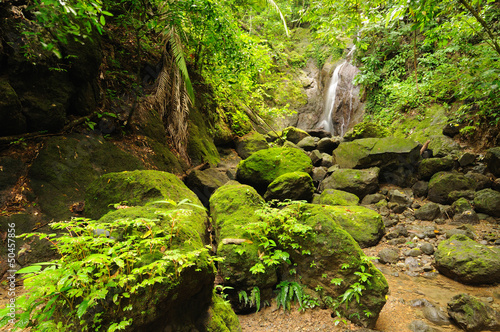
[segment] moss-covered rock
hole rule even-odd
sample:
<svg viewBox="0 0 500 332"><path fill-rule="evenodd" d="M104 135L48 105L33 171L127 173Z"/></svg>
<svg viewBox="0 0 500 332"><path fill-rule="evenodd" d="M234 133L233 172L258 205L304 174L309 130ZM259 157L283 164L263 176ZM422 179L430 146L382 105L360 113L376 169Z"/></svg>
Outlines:
<svg viewBox="0 0 500 332"><path fill-rule="evenodd" d="M206 325L206 332L241 332L241 327L237 316L232 309L230 303L225 301L219 296L214 294L212 300L212 304L209 311L208 315L208 319Z"/></svg>
<svg viewBox="0 0 500 332"><path fill-rule="evenodd" d="M238 154L242 159L246 159L252 154L260 150L267 149L269 146L266 140L264 135L254 131L252 131L244 136L237 139L236 142L236 150Z"/></svg>
<svg viewBox="0 0 500 332"><path fill-rule="evenodd" d="M253 274L249 269L259 262L259 244L253 242L245 227L249 224L260 221L255 212L262 207L264 200L252 187L232 181L216 190L210 199L210 213L215 224L217 244L217 256L225 258L219 265L219 272L225 286L234 288L228 292L229 299L236 311L244 311L253 309L240 303L237 292L244 291L250 293L251 289L256 286L260 289L263 301L266 293L270 295L272 287L277 283L277 276L274 270L269 269L264 273Z"/></svg>
<svg viewBox="0 0 500 332"><path fill-rule="evenodd" d="M424 180L428 180L436 173L443 171L450 171L453 167L455 162L452 156L448 156L441 158L433 158L423 159L418 166L418 177Z"/></svg>
<svg viewBox="0 0 500 332"><path fill-rule="evenodd" d="M20 134L26 132L26 119L22 112L22 105L15 91L6 78L0 78L0 131L2 136L6 136Z"/></svg>
<svg viewBox="0 0 500 332"><path fill-rule="evenodd" d="M312 178L308 173L302 172L292 172L281 175L277 178L269 185L263 199L267 201L275 199L282 201L287 199L294 200L302 200L311 201L315 190Z"/></svg>
<svg viewBox="0 0 500 332"><path fill-rule="evenodd" d="M376 123L372 122L365 121L355 125L352 129L345 133L344 138L345 141L352 141L357 139L368 138L381 138L389 136L389 131L384 127Z"/></svg>
<svg viewBox="0 0 500 332"><path fill-rule="evenodd" d="M488 168L496 177L500 177L500 147L493 147L495 148L491 148L486 152L485 157L485 161L487 164Z"/></svg>
<svg viewBox="0 0 500 332"><path fill-rule="evenodd" d="M474 204L477 211L496 217L500 217L500 192L496 191L492 189L484 189L475 193L474 198Z"/></svg>
<svg viewBox="0 0 500 332"><path fill-rule="evenodd" d="M287 173L297 171L302 172L311 173L312 169L312 164L310 159L302 150L298 149L283 147L284 148L276 147L258 151L248 158L240 162L237 169L237 178L240 182L251 185L260 190L265 190L270 183L280 176Z"/></svg>
<svg viewBox="0 0 500 332"><path fill-rule="evenodd" d="M442 274L451 278L467 284L488 284L495 283L500 281L500 249L494 247L490 247L480 244L464 235L457 234L439 244L435 254L436 267Z"/></svg>
<svg viewBox="0 0 500 332"><path fill-rule="evenodd" d="M314 198L313 203L316 204L332 205L349 206L358 205L360 199L355 195L351 193L345 191L333 189L325 189L320 195Z"/></svg>
<svg viewBox="0 0 500 332"><path fill-rule="evenodd" d="M295 127L286 127L281 133L285 136L287 140L295 144L296 144L304 138L308 136L309 136L309 134L303 130L300 129Z"/></svg>
<svg viewBox="0 0 500 332"><path fill-rule="evenodd" d="M325 212L329 213L334 220L354 238L361 248L364 248L376 245L378 243L385 233L385 227L381 216L377 212L362 206L325 206Z"/></svg>
<svg viewBox="0 0 500 332"><path fill-rule="evenodd" d="M449 204L453 203L453 199L449 195L453 192L471 190L475 190L475 183L473 179L466 177L461 173L455 172L438 172L433 176L429 182L428 199L434 202L442 204ZM455 195L456 199L460 198Z"/></svg>
<svg viewBox="0 0 500 332"><path fill-rule="evenodd" d="M328 177L323 180L320 185L320 191L323 191L327 189L335 189L345 191L353 194L361 198L368 194L373 194L378 190L379 186L378 180L380 169L376 167L360 170L356 169L340 169L335 171Z"/></svg>
<svg viewBox="0 0 500 332"><path fill-rule="evenodd" d="M485 330L492 331L496 331L500 330L500 313L479 299L467 294L457 294L448 302L447 307L448 314L455 323L461 328L466 331L481 331Z"/></svg>
<svg viewBox="0 0 500 332"><path fill-rule="evenodd" d="M343 207L329 207L313 204L306 204L300 207L299 221L305 225L311 227L312 231L307 237L301 237L295 240L301 245L302 250L310 251L310 255L301 255L299 251L291 251L290 253L293 264L289 269L294 269L301 283L307 287L311 293L324 301L329 297L335 299L346 291L350 286L359 281L359 276L353 273L361 270L361 265L365 266L365 271L372 275L370 279L370 284L364 283L365 288L358 304L354 299L350 301L347 310L345 304L338 307L356 323L369 327L373 327L386 300L385 296L388 291L387 282L382 274L376 269L372 263L363 259L364 255L359 246L348 233L336 223L330 210ZM338 286L331 282L336 278L340 278L342 281ZM366 317L364 309L371 313L370 317Z"/></svg>
<svg viewBox="0 0 500 332"><path fill-rule="evenodd" d="M112 205L121 203L128 206L143 205L152 201L168 199L172 200L176 203L184 199L188 199L194 204L201 205L200 199L176 176L166 172L147 170L145 171L137 171L114 173L108 173L97 179L88 186L85 198L85 213L88 217L96 219L113 209Z"/></svg>
<svg viewBox="0 0 500 332"><path fill-rule="evenodd" d="M109 172L117 172L144 168L141 162L136 158L124 152L111 143L101 138L82 135L72 135L55 137L49 139L34 161L29 172L32 187L42 211L48 219L63 220L73 216L69 209L72 203L83 201L86 187L100 175Z"/></svg>
<svg viewBox="0 0 500 332"><path fill-rule="evenodd" d="M206 162L214 166L220 161L220 156L216 147L215 146L212 136L209 134L210 126L205 117L201 112L201 111L196 108L189 113L189 125L188 129L189 133L187 148L187 152L193 165L198 165Z"/></svg>
<svg viewBox="0 0 500 332"><path fill-rule="evenodd" d="M425 204L419 208L415 210L415 218L421 220L427 220L431 221L441 216L441 209L438 203L430 202Z"/></svg>

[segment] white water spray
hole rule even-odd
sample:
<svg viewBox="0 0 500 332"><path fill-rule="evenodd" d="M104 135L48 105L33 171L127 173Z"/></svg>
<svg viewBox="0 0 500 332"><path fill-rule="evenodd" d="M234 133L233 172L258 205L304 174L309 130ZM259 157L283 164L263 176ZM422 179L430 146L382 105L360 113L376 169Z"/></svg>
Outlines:
<svg viewBox="0 0 500 332"><path fill-rule="evenodd" d="M354 46L347 55L345 61L336 67L332 75L326 97L325 107L321 118L317 127L329 132L335 135L333 121L333 113L335 109L337 102L337 89L341 76L342 69L343 69L350 59L350 57L355 50ZM348 125L350 120L350 111L348 117L347 122L342 117L341 132L337 134L344 135L346 125ZM349 108L352 109L352 99L349 103ZM350 90L350 93L352 93L352 86Z"/></svg>

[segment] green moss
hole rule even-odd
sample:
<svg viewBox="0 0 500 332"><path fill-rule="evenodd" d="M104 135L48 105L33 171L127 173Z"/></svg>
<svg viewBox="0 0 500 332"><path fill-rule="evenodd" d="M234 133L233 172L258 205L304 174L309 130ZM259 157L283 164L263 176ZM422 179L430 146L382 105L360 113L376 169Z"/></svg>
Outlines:
<svg viewBox="0 0 500 332"><path fill-rule="evenodd" d="M210 124L204 115L197 109L193 109L189 114L189 125L188 129L189 133L187 151L192 163L195 165L201 164L207 162L211 165L216 165L220 160L220 156L214 143L213 139L209 133L212 129Z"/></svg>
<svg viewBox="0 0 500 332"><path fill-rule="evenodd" d="M333 189L325 189L318 198L313 202L317 204L336 205L347 206L357 205L359 202L359 198L354 194L339 190Z"/></svg>
<svg viewBox="0 0 500 332"><path fill-rule="evenodd" d="M150 157L155 165L160 171L164 171L177 174L182 174L188 167L185 162L178 158L174 154L167 146L156 141L148 139L148 145L152 148L153 152Z"/></svg>
<svg viewBox="0 0 500 332"><path fill-rule="evenodd" d="M241 327L238 318L232 309L230 304L215 294L214 294L212 298L212 304L209 313L209 319L206 325L206 332L237 332L241 331Z"/></svg>
<svg viewBox="0 0 500 332"><path fill-rule="evenodd" d="M378 140L377 138L368 138L364 139L359 139L352 142L343 142L334 150L333 154L335 158L334 159L341 168L351 168L357 165L359 160L367 157L374 146Z"/></svg>
<svg viewBox="0 0 500 332"><path fill-rule="evenodd" d="M349 141L365 138L380 138L388 136L390 132L386 128L379 125L377 123L365 121L357 124L350 130L344 135L344 140Z"/></svg>
<svg viewBox="0 0 500 332"><path fill-rule="evenodd" d="M113 209L111 205L123 202L127 206L144 205L151 201L163 199L169 199L178 202L184 199L189 199L193 204L202 205L197 196L176 176L166 172L148 170L144 171L138 171L114 173L109 173L102 176L90 184L85 195L85 212L88 217L96 219Z"/></svg>
<svg viewBox="0 0 500 332"><path fill-rule="evenodd" d="M305 137L310 136L308 133L301 129L294 127L286 127L282 132L288 141L290 141L295 144L296 144Z"/></svg>
<svg viewBox="0 0 500 332"><path fill-rule="evenodd" d="M312 178L308 173L302 172L289 172L291 173L286 173L278 177L269 185L263 199L269 200L276 199L283 201L286 199L297 200L304 200L309 201L312 199L315 189Z"/></svg>
<svg viewBox="0 0 500 332"><path fill-rule="evenodd" d="M252 185L260 189L264 189L273 181L278 177L284 174L297 171L302 172L311 173L312 169L312 163L310 158L301 150L292 148L285 148L276 147L258 151L239 163L237 170L237 177L239 181Z"/></svg>
<svg viewBox="0 0 500 332"><path fill-rule="evenodd" d="M410 138L423 144L425 142L433 136L438 136L442 135L442 130L448 121L445 110L442 106L437 104L427 109L421 114L407 117L394 122L391 128L395 137Z"/></svg>

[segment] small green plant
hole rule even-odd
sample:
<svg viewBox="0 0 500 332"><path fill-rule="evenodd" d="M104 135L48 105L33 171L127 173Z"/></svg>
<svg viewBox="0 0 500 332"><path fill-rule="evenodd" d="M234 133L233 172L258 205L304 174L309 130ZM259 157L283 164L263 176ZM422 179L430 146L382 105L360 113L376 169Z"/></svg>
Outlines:
<svg viewBox="0 0 500 332"><path fill-rule="evenodd" d="M238 296L240 303L243 302L245 306L249 305L252 307L256 307L256 309L257 313L260 309L261 305L260 291L259 287L256 286L252 288L252 289L249 297L245 290L242 290L238 292Z"/></svg>
<svg viewBox="0 0 500 332"><path fill-rule="evenodd" d="M165 290L176 286L186 268L197 265L201 259L211 259L207 248L190 249L178 241L178 245L172 246L178 231L175 212L180 212L181 201L171 213L162 217L172 219L171 225L160 223L160 219L118 219L111 222L103 222L82 218L77 218L64 222L51 223L51 227L60 232L51 234L39 233L22 234L23 238L37 237L42 240L48 240L58 252L61 258L45 263L39 263L17 271L24 276L24 285L30 291L16 300L16 304L23 312L16 315L15 329L31 327L33 331L66 331L71 330L94 331L107 331L111 332L124 329L132 324L132 320L126 312L132 310L139 312L131 299L141 295L144 291L160 285ZM0 321L0 328L8 323L5 309L0 310L3 317ZM98 230L107 230L111 236L100 236Z"/></svg>
<svg viewBox="0 0 500 332"><path fill-rule="evenodd" d="M282 281L276 286L278 294L276 298L278 309L282 306L285 311L290 309L292 303L295 299L299 305L299 309L303 309L303 302L304 294L302 286L298 282Z"/></svg>

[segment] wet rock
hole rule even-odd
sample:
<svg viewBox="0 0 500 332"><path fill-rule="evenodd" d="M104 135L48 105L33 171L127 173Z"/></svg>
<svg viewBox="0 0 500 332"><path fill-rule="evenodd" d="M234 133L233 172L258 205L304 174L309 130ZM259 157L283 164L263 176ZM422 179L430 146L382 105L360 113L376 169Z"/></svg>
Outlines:
<svg viewBox="0 0 500 332"><path fill-rule="evenodd" d="M399 251L395 249L391 248L385 248L378 252L379 261L380 263L387 264L393 264L398 262L399 258Z"/></svg>
<svg viewBox="0 0 500 332"><path fill-rule="evenodd" d="M420 246L421 251L425 254L428 255L432 255L434 252L434 246L432 244L425 242L427 243L422 243Z"/></svg>
<svg viewBox="0 0 500 332"><path fill-rule="evenodd" d="M304 172L290 172L277 177L274 181L270 183L264 196L265 201L269 201L275 199L282 201L287 199L294 200L300 200L311 201L315 190L313 181L309 174Z"/></svg>
<svg viewBox="0 0 500 332"><path fill-rule="evenodd" d="M495 217L500 217L500 192L496 191L492 189L483 189L483 190L476 192L474 198L474 204L477 211L482 212Z"/></svg>
<svg viewBox="0 0 500 332"><path fill-rule="evenodd" d="M500 248L491 248L480 244L464 235L455 234L449 239L441 242L438 247L435 253L436 268L444 275L467 284L488 284L500 281Z"/></svg>
<svg viewBox="0 0 500 332"><path fill-rule="evenodd" d="M415 211L415 218L421 220L427 220L431 221L437 218L441 215L441 210L439 204L431 202L429 202L420 208L416 210Z"/></svg>
<svg viewBox="0 0 500 332"><path fill-rule="evenodd" d="M480 331L485 330L496 331L500 331L500 312L495 310L485 303L474 297L467 294L460 294L453 297L447 305L448 314L455 323L461 328L466 331Z"/></svg>
<svg viewBox="0 0 500 332"><path fill-rule="evenodd" d="M336 189L346 191L352 193L361 198L369 194L375 193L378 189L378 182L379 168L373 168L357 170L359 169L339 169L335 171L320 184L319 192L320 192L326 189Z"/></svg>
<svg viewBox="0 0 500 332"><path fill-rule="evenodd" d="M475 172L469 171L465 176L468 178L472 179L476 184L475 190L481 190L483 189L492 187L492 180L487 176L486 175Z"/></svg>
<svg viewBox="0 0 500 332"><path fill-rule="evenodd" d="M311 136L306 136L308 137L305 137L297 143L297 146L302 149L306 151L312 151L316 149L317 144L315 138Z"/></svg>

